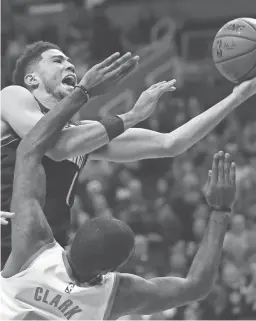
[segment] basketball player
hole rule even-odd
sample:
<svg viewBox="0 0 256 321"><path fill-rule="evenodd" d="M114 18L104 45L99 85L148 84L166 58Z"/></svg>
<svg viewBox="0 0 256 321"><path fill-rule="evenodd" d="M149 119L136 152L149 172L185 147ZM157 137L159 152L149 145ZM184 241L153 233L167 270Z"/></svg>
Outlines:
<svg viewBox="0 0 256 321"><path fill-rule="evenodd" d="M79 109L75 103L62 105L58 104L48 112L22 140L17 150L14 180L14 186L11 209L16 214L12 219L12 252L0 276L2 288L2 305L1 309L2 319L13 320L21 319L26 320L91 320L116 319L127 314L150 314L182 305L204 298L211 289L218 269L223 241L235 195L235 164L230 162L230 155L220 152L214 156L212 170L209 176L206 197L212 210L202 243L186 278L166 277L147 280L134 275L113 272L131 257L134 251L134 237L132 231L124 222L111 218L100 217L89 220L78 230L70 247L65 251L54 239L52 231L43 212L46 193L46 176L42 161L43 156L58 140L67 121ZM76 88L73 95L79 95Z"/></svg>
<svg viewBox="0 0 256 321"><path fill-rule="evenodd" d="M53 230L56 240L64 246L66 244L65 235L70 216L70 208L73 203L74 190L79 173L89 159L104 159L117 162L123 162L150 158L173 157L187 150L211 131L225 117L239 105L251 96L256 93L256 80L242 83L236 90L223 100L205 112L168 134L164 134L149 130L136 128L127 130L123 135L114 139L108 144L107 148L95 150L108 142L108 137L101 123L96 121L85 121L78 123L70 122L62 131L58 142L46 154L42 161L46 172L47 194L44 209L45 214ZM64 98L72 92L76 83L76 76L74 67L67 56L55 45L44 42L37 42L28 47L17 62L13 77L15 86L10 86L2 90L2 112L1 116L2 144L2 185L1 200L2 210L10 211L14 167L17 147L20 141L42 117L44 113L58 105L66 104ZM114 55L113 62L116 74L111 74L113 77L93 87L89 95L93 97L108 90L135 67L138 61L138 57L132 57L129 53L120 58ZM2 231L2 261L6 260L10 252L10 225ZM90 72L84 75L82 82L87 89L90 76ZM83 104L84 101L74 101L74 103ZM117 77L120 72L118 68L123 68L121 74Z"/></svg>
<svg viewBox="0 0 256 321"><path fill-rule="evenodd" d="M43 115L46 110L37 99L41 99L49 106L56 105L74 104L80 107L88 101L89 97L94 97L107 91L133 70L136 66L139 58L138 56L133 57L128 53L122 57L117 53L109 57L102 63L95 66L85 74L78 86L77 83L75 70L68 57L62 54L55 45L43 42L39 42L27 48L24 54L17 63L15 74L16 82L26 87L12 86L4 89L1 93L1 99L3 108L1 117L1 132L2 136L1 153L2 166L1 177L1 200L2 210L9 210L12 190L13 175L17 146L29 127L33 126ZM116 125L118 133L121 124L116 123L118 118L106 119L90 125L75 128L76 124L69 122L66 127L62 142L54 149L47 152L50 157L44 157L43 162L47 177L47 200L45 206L45 211L53 227L57 226L57 230L64 231L69 220L69 206L73 201L73 188L79 172L86 162L87 155L75 156L81 154L77 149L76 139L85 145L85 150L88 151L101 146L109 141L109 136L103 124L112 122L112 127ZM142 111L144 106L144 110L153 110L161 94L169 90L175 90L171 83L166 83L154 90L149 90L143 93L135 107L140 113L127 113L124 120L125 130L144 118ZM8 236L2 238L2 261L6 260L10 252L10 228L2 230L2 236ZM61 161L61 146L72 143L65 137L74 137L75 152L71 150L70 158L66 155L64 156L70 159ZM10 108L13 104L17 106L23 120L19 122L14 110ZM80 92L70 96L68 100L63 99L74 91L77 86ZM112 138L116 136L116 128L112 129ZM61 240L61 232L55 236ZM75 129L76 136L72 134Z"/></svg>

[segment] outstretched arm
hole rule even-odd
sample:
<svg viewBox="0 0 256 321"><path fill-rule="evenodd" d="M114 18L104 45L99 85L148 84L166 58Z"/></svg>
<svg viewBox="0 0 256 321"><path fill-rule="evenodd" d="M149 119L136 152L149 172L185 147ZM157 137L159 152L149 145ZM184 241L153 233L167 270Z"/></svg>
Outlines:
<svg viewBox="0 0 256 321"><path fill-rule="evenodd" d="M19 137L24 138L27 134L43 116L33 95L25 88L18 86L11 86L4 88L1 92L1 105L2 109L1 116L2 121L7 122ZM48 156L56 161L61 161L61 160L89 153L93 150L102 146L109 141L107 133L101 123L95 121L81 126L70 127L63 129L59 139L47 152ZM113 87L136 67L138 60L138 56L131 58L131 54L129 53L119 58L119 54L112 55L101 63L94 66L85 74L80 83L85 87L90 90L90 96L93 97L103 93ZM81 107L86 103L82 94L76 101ZM65 107L65 99L58 103L58 105Z"/></svg>
<svg viewBox="0 0 256 321"><path fill-rule="evenodd" d="M227 97L212 107L201 114L195 117L170 133L165 134L145 129L132 128L122 135L115 139L107 145L93 152L90 157L93 159L106 159L110 161L121 162L138 160L151 158L174 157L186 151L212 131L224 118L247 99L256 93L256 78L239 85L228 97Z"/></svg>
<svg viewBox="0 0 256 321"><path fill-rule="evenodd" d="M12 252L3 271L5 277L11 276L19 271L23 264L39 250L42 246L53 241L53 234L42 210L44 205L46 190L46 179L44 169L41 163L41 159L47 149L54 145L60 136L61 130L69 119L78 111L81 106L80 102L82 95L80 89L75 89L72 94L64 99L64 104L58 105L39 121L36 125L21 142L17 150L14 178L12 202L11 203L11 211L16 214L12 220L12 230L11 234L12 242ZM11 267L11 269L6 268Z"/></svg>
<svg viewBox="0 0 256 321"><path fill-rule="evenodd" d="M12 223L12 254L9 259L6 266L12 266L12 271L17 272L24 263L44 245L53 240L53 234L42 210L45 200L46 186L44 169L41 163L41 159L48 149L55 145L61 134L61 130L67 122L81 107L85 98L80 88L75 88L71 94L58 104L43 117L37 123L21 142L17 150L15 168L13 193L11 207L11 211L16 213ZM140 106L135 110L119 116L122 120L123 126L125 130L150 114L151 110ZM99 83L98 75L102 75L102 71L97 68L91 76L91 81L93 86L93 76ZM162 91L161 86L156 85L160 92ZM163 88L167 91L168 84ZM106 131L105 126L101 125L104 131ZM113 123L108 126L113 129ZM119 134L115 129L115 135Z"/></svg>
<svg viewBox="0 0 256 321"><path fill-rule="evenodd" d="M61 134L61 130L70 118L78 111L81 106L79 103L81 93L80 89L75 89L72 94L64 99L64 104L58 104L43 117L21 142L17 150L14 178L14 185L11 209L16 215L13 220L12 225L12 254L10 258L12 265L8 259L6 266L17 266L16 271L34 254L44 245L53 241L53 234L42 210L45 200L46 186L44 169L41 163L41 159L48 149L56 143ZM137 123L139 120L147 118L152 112L156 104L150 106L144 103L134 106L132 111L119 116L122 120L125 129ZM165 92L171 90L172 82L153 85L141 95L155 100ZM108 125L109 132L116 132L115 123Z"/></svg>
<svg viewBox="0 0 256 321"><path fill-rule="evenodd" d="M220 260L224 237L230 217L229 209L233 202L235 194L235 165L231 165L229 155L226 154L224 162L224 153L221 152L214 157L211 177L207 189L206 195L209 205L215 208L212 212L200 247L193 261L192 265L186 278L169 277L157 278L146 280L137 276L126 274L119 274L119 285L111 314L109 318L117 318L123 315L136 314L151 314L172 308L184 305L203 298L209 293L215 280Z"/></svg>

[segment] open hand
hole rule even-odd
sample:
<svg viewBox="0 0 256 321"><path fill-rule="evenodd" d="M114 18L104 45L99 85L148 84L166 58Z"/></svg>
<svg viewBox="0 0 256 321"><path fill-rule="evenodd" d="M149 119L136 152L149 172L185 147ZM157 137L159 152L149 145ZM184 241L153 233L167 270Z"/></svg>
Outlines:
<svg viewBox="0 0 256 321"><path fill-rule="evenodd" d="M115 53L106 59L102 62L94 66L85 74L80 83L88 90L91 97L93 97L104 94L114 87L125 77L134 70L137 65L139 60L139 56L133 56L129 52L121 57L119 53Z"/></svg>
<svg viewBox="0 0 256 321"><path fill-rule="evenodd" d="M153 85L142 93L138 100L135 104L132 110L132 111L137 113L140 114L141 120L145 120L146 119L152 114L156 107L159 99L165 92L169 91L173 91L176 89L174 86L176 82L175 78L174 80L168 81L169 82L163 81Z"/></svg>
<svg viewBox="0 0 256 321"><path fill-rule="evenodd" d="M256 94L256 77L249 80L247 80L235 87L233 91L235 95L237 95L242 101L246 100L252 96Z"/></svg>
<svg viewBox="0 0 256 321"><path fill-rule="evenodd" d="M8 218L12 218L14 215L14 213L2 211L0 213L0 225L8 225L7 217Z"/></svg>
<svg viewBox="0 0 256 321"><path fill-rule="evenodd" d="M232 208L233 203L235 198L236 188L236 166L234 162L231 163L230 155L228 153L224 154L225 152L221 151L214 155L212 166L212 170L209 171L208 176L208 180L205 195L207 201L210 206L216 208Z"/></svg>

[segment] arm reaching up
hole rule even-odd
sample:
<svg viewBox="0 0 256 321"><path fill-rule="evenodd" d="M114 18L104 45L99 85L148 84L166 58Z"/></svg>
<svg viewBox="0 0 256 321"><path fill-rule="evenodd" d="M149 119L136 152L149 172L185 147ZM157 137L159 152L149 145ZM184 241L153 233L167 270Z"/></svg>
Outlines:
<svg viewBox="0 0 256 321"><path fill-rule="evenodd" d="M49 111L24 138L21 142L17 150L16 162L15 169L13 194L11 206L11 210L16 214L12 221L12 252L5 267L5 277L10 276L8 273L17 273L20 267L41 248L45 245L53 241L53 234L42 210L45 200L46 189L45 174L44 169L41 163L41 159L48 149L56 143L61 134L61 130L70 118L79 110L80 106L74 98L80 99L80 89L76 88L72 94L73 97L65 97L65 106L59 104ZM128 113L110 119L101 124L104 131L106 131L108 139L119 134L139 121L148 117L154 110L156 104L149 105L149 104L142 103L137 105ZM167 91L172 90L173 84L164 82L152 86L143 94L150 99L154 100ZM12 269L8 269L11 265Z"/></svg>
<svg viewBox="0 0 256 321"><path fill-rule="evenodd" d="M235 195L235 164L230 162L230 155L220 152L214 156L212 168L209 178L206 194L206 198L209 204L212 208L212 212L210 216L208 226L205 232L202 242L196 255L186 278L168 277L163 277L146 280L140 277L129 274L118 274L119 280L119 285L111 313L109 318L114 319L124 315L135 314L140 314L147 315L187 304L201 299L208 295L215 280L219 265L224 237L230 217L231 210Z"/></svg>
<svg viewBox="0 0 256 321"><path fill-rule="evenodd" d="M215 105L192 119L183 125L171 132L165 134L146 129L134 128L129 129L127 132L115 139L106 146L92 153L90 157L93 159L106 159L110 161L121 162L126 162L151 158L170 157L174 157L186 151L207 135L229 114L244 102L252 96L256 94L256 77L237 86L231 94ZM123 145L127 148L122 148Z"/></svg>
<svg viewBox="0 0 256 321"><path fill-rule="evenodd" d="M112 55L100 63L94 66L85 74L80 83L82 87L73 91L69 96L57 103L56 107L65 108L66 104L76 105L80 108L87 103L88 99L86 92L83 88L87 89L91 98L105 93L112 88L121 80L135 68L139 60L139 56L131 57L130 52L120 57L119 52ZM9 125L16 134L22 138L28 133L43 116L43 114L40 110L37 102L31 92L25 88L20 86L11 86L4 88L1 92L1 120ZM109 142L108 136L104 128L101 123L96 121L88 124L63 129L57 142L47 151L47 155L51 158L57 161L89 153L93 150L98 148ZM131 118L126 119L128 128L138 122Z"/></svg>

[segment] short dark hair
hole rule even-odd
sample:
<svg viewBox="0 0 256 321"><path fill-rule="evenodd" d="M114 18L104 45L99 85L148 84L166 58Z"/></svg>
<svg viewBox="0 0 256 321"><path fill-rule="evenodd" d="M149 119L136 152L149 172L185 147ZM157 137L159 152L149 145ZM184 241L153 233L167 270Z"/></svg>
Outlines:
<svg viewBox="0 0 256 321"><path fill-rule="evenodd" d="M13 84L25 87L24 77L25 77L28 68L33 64L40 61L41 59L41 54L46 51L52 49L62 50L58 47L59 46L49 42L39 41L34 43L27 46L26 47L24 52L23 53L16 62L15 68L12 76Z"/></svg>
<svg viewBox="0 0 256 321"><path fill-rule="evenodd" d="M128 225L122 221L109 217L96 217L85 222L78 230L71 245L69 253L71 262L76 274L80 279L88 273L86 272L92 272L96 270L105 271L115 270L116 268L127 260L133 252L135 244L134 234Z"/></svg>

